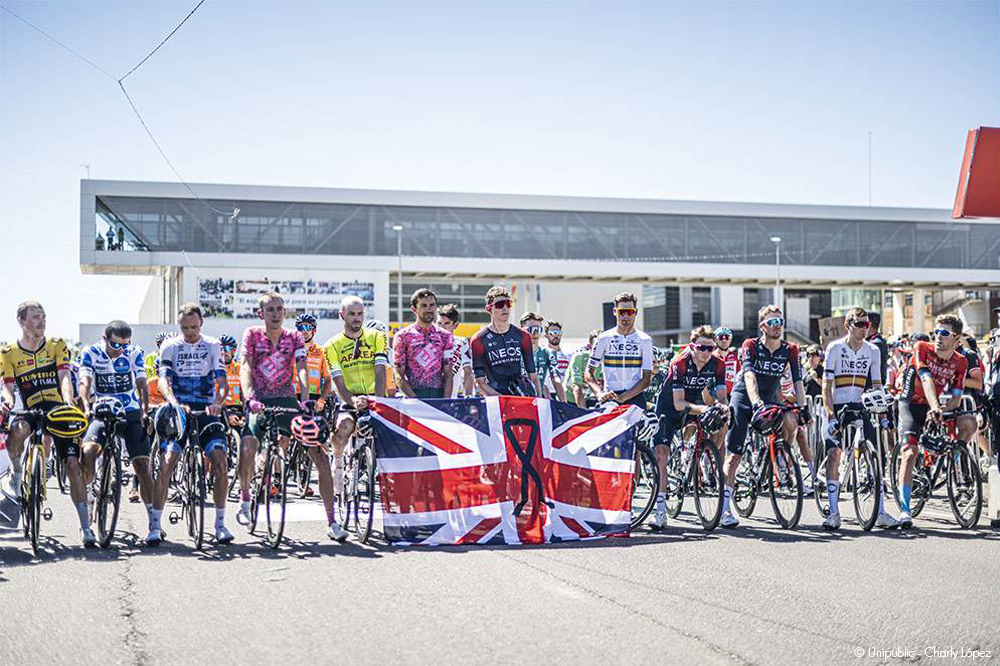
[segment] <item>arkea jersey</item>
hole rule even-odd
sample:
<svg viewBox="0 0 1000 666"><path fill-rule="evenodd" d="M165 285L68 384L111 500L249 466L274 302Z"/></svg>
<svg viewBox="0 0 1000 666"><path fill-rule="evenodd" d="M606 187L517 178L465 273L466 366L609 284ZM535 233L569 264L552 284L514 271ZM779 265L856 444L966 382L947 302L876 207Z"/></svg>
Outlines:
<svg viewBox="0 0 1000 666"><path fill-rule="evenodd" d="M97 343L83 350L80 359L80 378L91 377L95 397L113 397L119 399L127 411L136 411L142 409L137 389L137 379L146 377L143 350L137 346L128 346L114 359L109 358L103 343Z"/></svg>
<svg viewBox="0 0 1000 666"><path fill-rule="evenodd" d="M685 401L695 404L704 404L701 392L705 389L720 391L725 385L725 366L721 359L713 355L699 370L691 351L685 351L673 359L670 365L670 373L669 386L671 391L683 390ZM673 409L673 397L666 403Z"/></svg>
<svg viewBox="0 0 1000 666"><path fill-rule="evenodd" d="M224 360L221 345L215 337L202 336L194 343L187 343L182 336L176 336L164 342L160 350L160 376L166 379L179 403L204 404L211 403L215 397L215 380L225 378Z"/></svg>
<svg viewBox="0 0 1000 666"><path fill-rule="evenodd" d="M747 395L745 376L747 372L753 372L756 378L759 396L763 401L776 404L780 402L780 383L786 367L789 367L792 382L801 381L801 372L798 347L783 340L773 353L767 349L762 338L752 338L745 341L741 347L740 354L741 370L734 385L733 393Z"/></svg>
<svg viewBox="0 0 1000 666"><path fill-rule="evenodd" d="M595 340L589 363L590 367L602 366L605 386L605 390L612 391L617 393L627 391L639 383L645 371L652 371L652 338L638 329L626 335L618 333L616 327L602 332Z"/></svg>
<svg viewBox="0 0 1000 666"><path fill-rule="evenodd" d="M376 367L385 367L388 362L386 335L374 329L362 329L358 338L350 338L343 331L329 340L322 346L330 368L332 378L342 377L348 391L355 395L375 395L375 385Z"/></svg>
<svg viewBox="0 0 1000 666"><path fill-rule="evenodd" d="M60 338L45 338L39 348L33 351L26 350L17 342L3 346L0 350L0 372L6 384L15 384L24 404L28 408L32 408L44 402L63 403L58 376L60 370L70 371L71 358L69 350L64 340Z"/></svg>
<svg viewBox="0 0 1000 666"><path fill-rule="evenodd" d="M909 368L904 377L901 399L917 404L928 404L920 377L921 373L929 372L938 396L947 390L954 394L963 392L968 365L967 360L961 353L956 351L946 360L942 359L936 354L933 343L919 341L914 345Z"/></svg>
<svg viewBox="0 0 1000 666"><path fill-rule="evenodd" d="M827 347L824 371L825 380L833 383L833 400L836 405L860 402L862 393L870 386L881 386L883 379L881 372L881 361L879 349L871 342L863 341L861 346L856 352L851 348L846 337L834 341Z"/></svg>
<svg viewBox="0 0 1000 666"><path fill-rule="evenodd" d="M478 378L485 377L492 388L502 394L514 394L513 386L517 383L521 382L524 374L534 374L536 371L530 336L527 332L515 326L511 325L505 333L498 333L488 326L481 329L470 339L474 375Z"/></svg>

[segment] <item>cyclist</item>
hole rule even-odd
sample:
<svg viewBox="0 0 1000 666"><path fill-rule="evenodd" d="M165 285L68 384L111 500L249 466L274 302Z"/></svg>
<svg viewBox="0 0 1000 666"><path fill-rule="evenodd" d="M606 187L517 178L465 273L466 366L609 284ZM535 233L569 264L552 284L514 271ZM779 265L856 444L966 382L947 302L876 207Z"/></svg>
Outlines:
<svg viewBox="0 0 1000 666"><path fill-rule="evenodd" d="M554 380L557 375L563 387L559 400L566 401L569 396L566 395L566 374L571 357L561 349L561 344L563 333L561 322L549 320L546 325L545 334L549 351L555 356L556 366L553 372L545 381L544 389L547 397L557 397L561 393L555 388Z"/></svg>
<svg viewBox="0 0 1000 666"><path fill-rule="evenodd" d="M683 437L690 437L695 423L685 420L686 415L699 416L716 404L727 407L727 395L725 385L725 366L722 360L713 354L716 348L711 326L701 326L691 331L689 344L686 350L674 357L670 364L669 381L658 397L655 410L661 424L655 438L655 453L662 479L667 479L667 465L672 441L677 430L684 427ZM662 529L667 523L666 504L667 484L663 484L656 500L656 514L650 525L655 529ZM717 448L722 449L725 433L725 427L710 436Z"/></svg>
<svg viewBox="0 0 1000 666"><path fill-rule="evenodd" d="M165 331L161 331L155 338L156 346L156 351L152 353L145 355L144 365L149 393L149 406L153 407L157 406L163 402L159 392L158 380L159 372L159 352L164 341L177 334Z"/></svg>
<svg viewBox="0 0 1000 666"><path fill-rule="evenodd" d="M597 329L593 329L589 334L587 344L573 353L567 373L567 385L571 388L573 400L578 407L585 408L596 404L596 399L589 386L585 381L585 376L594 342L601 332ZM603 374L602 369L599 365L594 371L594 375L599 387L603 387Z"/></svg>
<svg viewBox="0 0 1000 666"><path fill-rule="evenodd" d="M426 399L451 397L454 375L452 367L453 338L450 332L436 325L437 311L436 295L430 289L422 288L414 292L410 299L411 311L416 317L416 322L401 329L395 336L393 345L394 369L398 389L407 397Z"/></svg>
<svg viewBox="0 0 1000 666"><path fill-rule="evenodd" d="M544 388L549 384L554 384L556 388L556 394L559 400L565 401L565 394L561 379L558 375L558 369L556 355L550 350L539 345L543 329L544 319L539 315L530 311L523 314L519 321L521 328L525 330L531 338L533 359L541 390L538 396L547 397L551 394Z"/></svg>
<svg viewBox="0 0 1000 666"><path fill-rule="evenodd" d="M225 405L242 405L242 390L240 378L240 364L236 357L238 347L238 343L233 335L224 334L219 337L219 341L221 346L225 368L228 391Z"/></svg>
<svg viewBox="0 0 1000 666"><path fill-rule="evenodd" d="M477 332L470 340L474 373L479 391L483 396L510 395L540 395L540 385L536 372L530 336L524 331L508 322L513 303L511 293L505 287L493 286L485 294L486 308L491 318L490 324Z"/></svg>
<svg viewBox="0 0 1000 666"><path fill-rule="evenodd" d="M901 502L900 526L906 529L912 527L912 516L910 510L913 470L916 459L919 437L927 418L941 422L943 411L956 409L960 403L967 372L967 359L956 350L957 340L963 329L963 322L955 315L942 315L935 319L934 342L917 341L913 346L911 364L905 374L903 390L898 403L899 419L898 426L902 443L900 496ZM972 416L964 415L956 419L959 446L964 446L976 432L976 421ZM943 406L939 396L948 398Z"/></svg>
<svg viewBox="0 0 1000 666"><path fill-rule="evenodd" d="M984 400L983 395L985 368L974 336L964 332L958 339L957 351L965 356L967 361L967 372L965 381L964 394L970 396L975 404L977 423L976 441L982 454L981 465L988 470L990 453L989 443L982 428L987 424L979 425L979 415L983 413Z"/></svg>
<svg viewBox="0 0 1000 666"><path fill-rule="evenodd" d="M22 332L19 340L0 348L0 372L3 378L2 400L0 400L0 420L5 417L15 402L15 388L25 408L48 411L57 406L74 404L74 396L70 374L70 352L64 339L45 337L46 315L43 306L35 301L25 301L17 307L17 320ZM85 486L80 461L80 448L78 440L44 434L44 439L47 450L54 442L57 453L66 465L71 497L78 515L84 547L94 547L97 539L90 528ZM22 470L21 456L25 441L33 432L35 424L31 418L18 417L11 422L6 444L11 464L7 492L13 499L19 496Z"/></svg>
<svg viewBox="0 0 1000 666"><path fill-rule="evenodd" d="M636 296L630 292L622 292L614 297L614 312L616 319L616 327L605 331L596 338L586 372L585 379L601 403L612 401L622 404L632 404L646 410L644 391L650 384L652 372L652 340L650 336L635 328L635 320L638 312ZM604 387L598 385L594 371L598 366L603 368Z"/></svg>
<svg viewBox="0 0 1000 666"><path fill-rule="evenodd" d="M119 427L136 476L139 480L139 492L146 507L148 522L152 523L152 501L153 481L149 465L151 447L145 421L148 408L148 388L144 366L143 349L131 344L132 329L125 321L114 320L106 326L102 340L84 349L81 355L81 397L86 415L90 418L95 398L110 397L118 400L125 409L126 422ZM83 438L82 461L84 482L89 485L95 476L95 463L107 441L108 434L105 422L93 420Z"/></svg>
<svg viewBox="0 0 1000 666"><path fill-rule="evenodd" d="M716 350L715 355L724 362L726 369L726 389L728 395L732 395L733 387L735 379L740 370L740 361L738 351L731 346L733 341L733 332L729 327L719 326L713 333L716 346Z"/></svg>
<svg viewBox="0 0 1000 666"><path fill-rule="evenodd" d="M650 409L654 409L661 391L663 385L669 381L670 371L670 362L664 349L654 346L653 351L653 360L652 373L650 385L644 392L644 398Z"/></svg>
<svg viewBox="0 0 1000 666"><path fill-rule="evenodd" d="M842 442L840 418L862 417L864 439L874 444L878 443L874 427L863 411L861 396L867 387L878 388L882 385L880 352L877 346L866 339L871 324L868 311L854 306L845 317L844 324L847 335L830 343L826 352L823 386L823 402L827 423L825 431L826 463L826 481L830 511L823 523L824 529L831 531L839 529L842 523L838 505L840 488L839 470ZM884 510L884 484L879 485L879 510L876 526L893 529L899 525L898 521Z"/></svg>
<svg viewBox="0 0 1000 666"><path fill-rule="evenodd" d="M726 477L723 512L720 524L729 529L739 525L739 520L731 513L731 501L736 474L745 445L747 430L754 412L766 403L780 404L780 383L786 367L790 369L796 403L801 408L804 404L804 391L801 378L798 347L782 339L785 321L781 309L775 305L766 305L759 310L757 323L762 336L745 340L741 348L740 357L741 370L735 382L731 401L735 417L727 434L727 454L724 466ZM783 415L782 431L786 442L791 443L796 435L798 419L794 413L788 412ZM802 416L807 424L810 418L807 411L802 410Z"/></svg>
<svg viewBox="0 0 1000 666"><path fill-rule="evenodd" d="M156 416L176 415L179 422L186 422L186 413L192 409L208 413L198 417L199 443L208 459L214 476L215 538L219 544L231 543L233 536L225 526L226 497L228 488L227 475L226 439L220 418L221 408L228 393L221 346L217 339L202 335L203 318L201 309L196 303L185 303L178 309L178 319L181 335L166 340L160 349L159 378L160 392L164 400ZM179 429L181 433L177 440L160 440L160 465L153 495L152 518L146 544L152 546L159 545L163 537L160 529L162 512L167 498L171 476L187 440L183 430Z"/></svg>
<svg viewBox="0 0 1000 666"><path fill-rule="evenodd" d="M344 450L357 425L357 414L368 409L367 396L386 397L387 342L385 331L364 326L365 307L363 301L356 296L346 296L341 303L340 316L344 325L344 330L326 342L323 347L331 372L334 387L340 399L348 409L338 413L332 438L334 450L334 494L339 495L343 492L344 480Z"/></svg>
<svg viewBox="0 0 1000 666"><path fill-rule="evenodd" d="M446 304L438 307L438 326L453 334L454 344L452 363L453 380L451 398L470 397L474 396L474 378L472 370L472 358L468 339L454 334L459 324L459 312L455 304Z"/></svg>
<svg viewBox="0 0 1000 666"><path fill-rule="evenodd" d="M332 389L332 381L330 375L329 366L322 348L314 340L317 328L317 320L312 314L304 313L297 316L295 322L296 329L302 334L306 349L306 363L309 393L308 399L315 401L317 410L321 410Z"/></svg>
<svg viewBox="0 0 1000 666"><path fill-rule="evenodd" d="M821 396L823 392L822 384L824 363L826 356L822 349L819 345L810 345L806 351L806 357L808 365L805 369L804 389L807 396L814 397Z"/></svg>
<svg viewBox="0 0 1000 666"><path fill-rule="evenodd" d="M884 384L888 371L888 344L885 338L880 331L881 315L876 312L869 312L870 325L867 332L867 341L873 344L879 351L880 375Z"/></svg>
<svg viewBox="0 0 1000 666"><path fill-rule="evenodd" d="M803 480L804 496L811 497L815 493L816 472L812 449L807 438L805 426L800 422L796 428L795 441L798 446L802 459L807 465L808 473ZM787 365L782 376L779 391L781 402L786 405L796 405L795 385L791 375L791 368ZM805 390L805 380L802 386Z"/></svg>

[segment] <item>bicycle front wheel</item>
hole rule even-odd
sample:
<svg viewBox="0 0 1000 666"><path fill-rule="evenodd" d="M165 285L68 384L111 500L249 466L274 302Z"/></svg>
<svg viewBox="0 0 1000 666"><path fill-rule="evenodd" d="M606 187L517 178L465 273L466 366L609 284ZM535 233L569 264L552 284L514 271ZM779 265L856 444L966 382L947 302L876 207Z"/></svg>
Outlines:
<svg viewBox="0 0 1000 666"><path fill-rule="evenodd" d="M870 531L874 526L878 516L879 498L882 482L876 452L870 441L862 440L854 451L851 470L851 488L853 505L857 521L864 531Z"/></svg>
<svg viewBox="0 0 1000 666"><path fill-rule="evenodd" d="M745 518L749 517L753 514L759 492L752 459L755 452L749 449L744 451L737 470L733 487L731 501L739 516Z"/></svg>
<svg viewBox="0 0 1000 666"><path fill-rule="evenodd" d="M355 506L355 517L356 533L361 543L367 543L372 533L375 508L375 500L377 480L373 447L366 443L359 456L359 467L357 493L357 500Z"/></svg>
<svg viewBox="0 0 1000 666"><path fill-rule="evenodd" d="M634 530L641 526L654 507L656 498L660 485L659 472L655 456L647 444L636 444L636 450L637 462L633 477L630 530Z"/></svg>
<svg viewBox="0 0 1000 666"><path fill-rule="evenodd" d="M98 533L98 542L101 548L108 548L113 537L119 516L122 480L122 465L117 447L109 446L105 447L99 476L97 483L96 513Z"/></svg>
<svg viewBox="0 0 1000 666"><path fill-rule="evenodd" d="M204 543L205 506L207 493L207 483L205 471L205 467L200 449L194 447L189 460L189 492L188 501L190 521L189 530L193 538L195 550L200 550Z"/></svg>
<svg viewBox="0 0 1000 666"><path fill-rule="evenodd" d="M42 506L44 501L45 479L45 471L43 457L38 451L31 456L31 465L25 514L26 527L33 554L37 554L39 546L40 530L42 515Z"/></svg>
<svg viewBox="0 0 1000 666"><path fill-rule="evenodd" d="M803 501L803 485L800 470L789 447L783 443L779 445L775 442L773 464L770 470L770 497L775 516L781 526L786 529L792 529L796 527L801 516Z"/></svg>
<svg viewBox="0 0 1000 666"><path fill-rule="evenodd" d="M670 518L676 518L682 510L686 486L686 471L683 462L682 444L676 439L670 444L666 471L667 475L665 479L661 479L661 486L667 495L666 502L666 509Z"/></svg>
<svg viewBox="0 0 1000 666"><path fill-rule="evenodd" d="M692 463L696 465L693 471L694 484L694 498L697 512L703 526L706 531L714 530L718 525L721 518L724 492L724 479L722 466L721 453L711 441L702 442L697 460Z"/></svg>
<svg viewBox="0 0 1000 666"><path fill-rule="evenodd" d="M931 480L923 464L922 453L919 448L912 475L910 508L912 518L918 516L931 495ZM898 507L902 510L901 488L902 476L902 445L897 442L892 451L890 466L894 498Z"/></svg>
<svg viewBox="0 0 1000 666"><path fill-rule="evenodd" d="M290 479L294 474L293 466L289 461L295 457L295 450L299 445L294 441L289 444L288 461L284 461L279 475L275 468L281 459L280 455L275 455L271 458L275 481L266 494L267 543L271 548L276 549L280 546L285 525L287 502L287 492Z"/></svg>
<svg viewBox="0 0 1000 666"><path fill-rule="evenodd" d="M982 508L982 483L980 466L978 462L965 446L952 450L948 459L947 482L949 502L958 524L964 529L970 529L978 524Z"/></svg>

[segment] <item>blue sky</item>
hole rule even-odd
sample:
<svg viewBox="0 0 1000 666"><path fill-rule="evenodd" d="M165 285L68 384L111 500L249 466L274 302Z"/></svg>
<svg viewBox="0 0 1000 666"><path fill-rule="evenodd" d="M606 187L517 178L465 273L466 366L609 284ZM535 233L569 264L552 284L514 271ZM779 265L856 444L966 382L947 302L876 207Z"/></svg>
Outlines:
<svg viewBox="0 0 1000 666"><path fill-rule="evenodd" d="M126 81L130 93L175 165L188 181L288 185L867 205L868 197L867 132L873 132L873 204L950 208L967 131L981 125L1000 126L1000 2L984 2L324 2L252 3L209 0L160 51ZM75 338L78 323L136 317L149 279L80 275L78 253L80 164L89 163L95 179L174 180L136 120L114 82L0 10L0 199L4 207L0 340L16 337L15 306L30 297L47 305L50 333ZM197 3L186 2L0 2L119 77L145 56Z"/></svg>

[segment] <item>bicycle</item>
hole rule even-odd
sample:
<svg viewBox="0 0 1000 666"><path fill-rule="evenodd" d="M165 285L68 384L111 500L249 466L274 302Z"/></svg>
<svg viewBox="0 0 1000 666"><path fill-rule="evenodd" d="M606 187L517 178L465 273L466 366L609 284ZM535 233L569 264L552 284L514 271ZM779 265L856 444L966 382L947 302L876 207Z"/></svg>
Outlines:
<svg viewBox="0 0 1000 666"><path fill-rule="evenodd" d="M716 425L710 421L715 420L705 412L697 417L686 417L680 433L688 424L693 423L695 429L692 437L686 440L681 433L675 440L669 455L667 464L668 476L666 480L667 496L667 513L672 518L677 518L682 508L685 496L690 491L693 495L697 514L705 530L710 531L717 527L721 518L725 483L721 453L709 436L724 427L726 420Z"/></svg>
<svg viewBox="0 0 1000 666"><path fill-rule="evenodd" d="M225 404L222 408L222 418L225 428L227 444L227 471L229 475L227 494L229 498L234 500L238 498L238 459L240 448L240 438L238 433L242 427L245 417L242 405ZM234 420L238 426L230 425Z"/></svg>
<svg viewBox="0 0 1000 666"><path fill-rule="evenodd" d="M978 523L982 510L983 497L981 472L979 462L969 450L969 444L958 446L953 424L958 417L973 413L966 410L955 410L943 413L941 422L928 420L918 441L917 458L914 464L910 508L912 517L917 517L931 497L943 473L945 478L950 506L958 524L964 529L970 529ZM893 490L897 505L902 509L901 489L902 441L894 447L891 466Z"/></svg>
<svg viewBox="0 0 1000 666"><path fill-rule="evenodd" d="M736 475L732 500L740 517L748 517L752 515L758 497L763 493L768 493L778 522L784 529L794 529L800 520L804 493L801 472L789 446L781 433L781 419L772 431L764 432L753 432L749 449L742 457ZM801 409L794 405L780 405L781 412L797 411Z"/></svg>
<svg viewBox="0 0 1000 666"><path fill-rule="evenodd" d="M838 477L842 484L841 497L845 491L851 493L856 520L864 531L869 531L873 528L878 517L879 507L879 494L882 482L877 453L873 444L864 437L863 419L872 417L865 409L851 409L849 405L844 405L836 416L840 424L842 441L846 442L840 460ZM830 514L829 498L827 483L816 483L814 498L820 514L825 518ZM817 473L825 469L826 455L817 464Z"/></svg>
<svg viewBox="0 0 1000 666"><path fill-rule="evenodd" d="M98 543L101 548L108 548L113 537L119 516L121 493L124 484L121 452L125 449L123 435L119 430L126 422L123 412L118 412L105 403L97 403L94 410L94 418L103 422L108 434L100 456L96 462L97 467L95 477L91 484L95 505L96 519L98 531Z"/></svg>
<svg viewBox="0 0 1000 666"><path fill-rule="evenodd" d="M343 453L344 465L344 479L343 492L336 498L337 517L345 529L353 529L361 543L367 543L373 530L377 484L376 456L370 415L357 416L355 432L348 441ZM339 411L357 414L355 409L343 406Z"/></svg>
<svg viewBox="0 0 1000 666"><path fill-rule="evenodd" d="M51 509L44 507L46 496L46 448L43 443L45 411L40 409L10 410L5 428L9 427L10 420L18 416L34 422L32 432L27 440L21 457L22 463L22 474L19 500L23 519L23 533L30 543L33 554L37 554L42 520L50 521L53 515Z"/></svg>
<svg viewBox="0 0 1000 666"><path fill-rule="evenodd" d="M630 532L635 530L642 525L654 508L661 481L657 462L653 449L649 444L656 433L656 429L649 429L644 432L639 433L635 442L635 469L632 476Z"/></svg>
<svg viewBox="0 0 1000 666"><path fill-rule="evenodd" d="M198 417L209 415L206 410L188 410L189 431L180 462L175 469L181 469L178 484L178 494L181 505L181 513L171 512L169 520L172 525L183 519L187 526L188 535L193 539L195 549L200 550L204 543L205 529L205 507L208 490L208 484L206 471L207 460L200 446L200 432Z"/></svg>
<svg viewBox="0 0 1000 666"><path fill-rule="evenodd" d="M262 428L264 436L261 441L262 465L255 475L252 486L249 533L256 534L261 503L264 507L267 532L265 541L271 548L276 549L280 546L285 526L287 504L288 482L294 472L290 461L297 455L301 445L294 439L290 439L287 449L282 450L279 440L278 416L287 414L296 415L301 413L301 409L286 407L264 407L257 417L263 420Z"/></svg>

